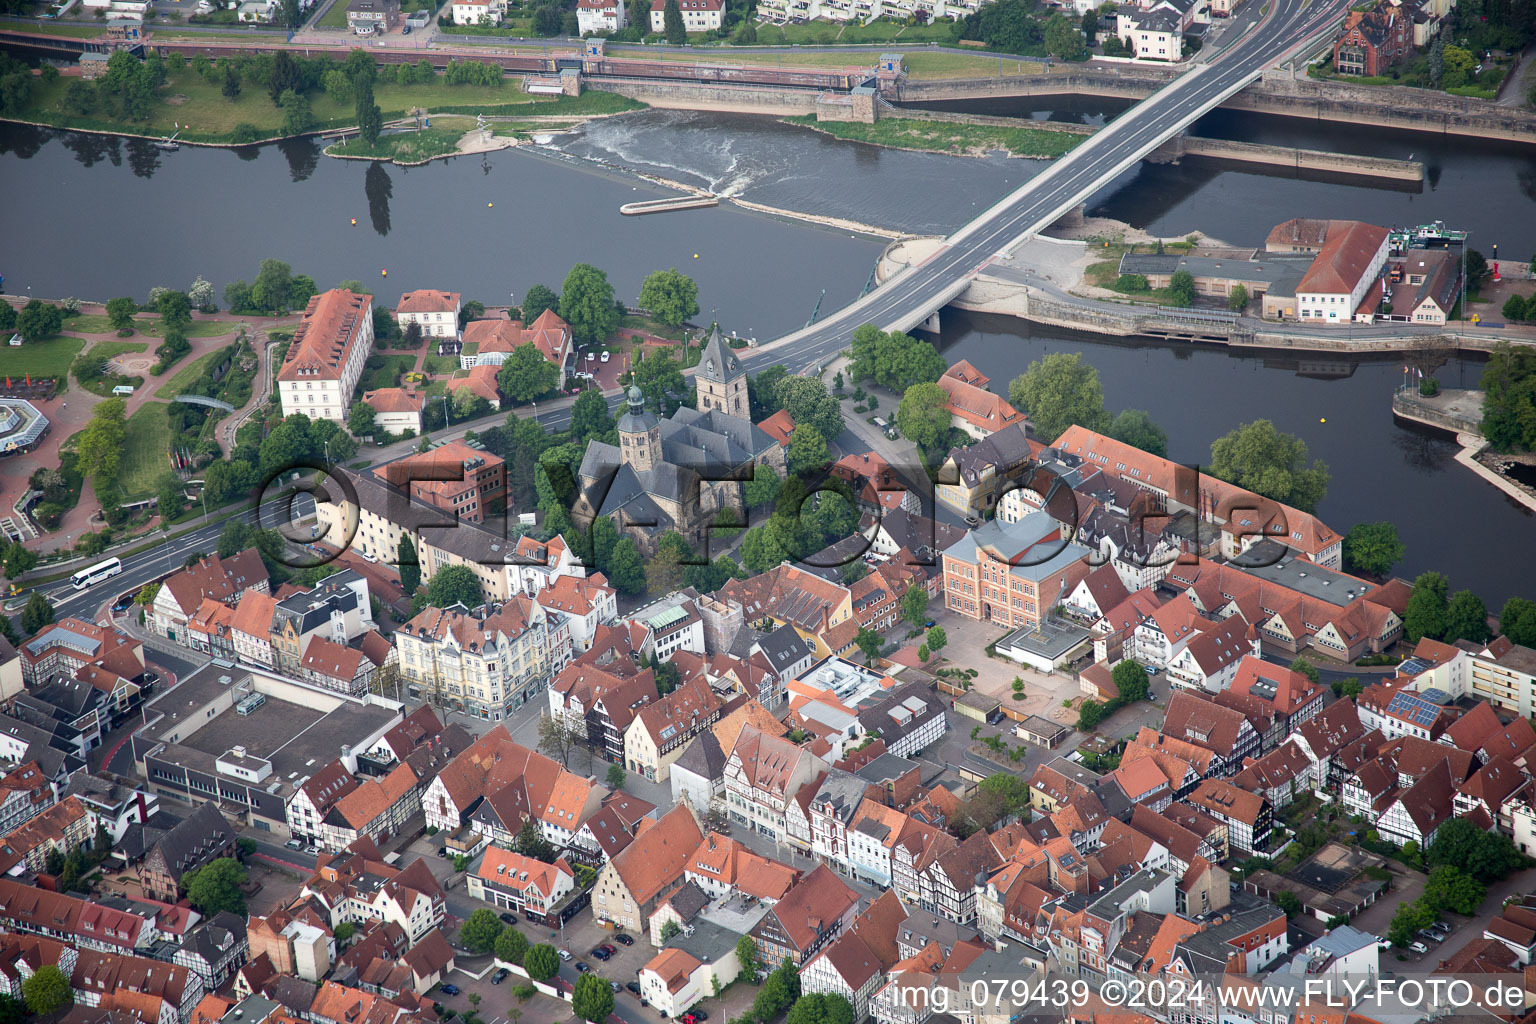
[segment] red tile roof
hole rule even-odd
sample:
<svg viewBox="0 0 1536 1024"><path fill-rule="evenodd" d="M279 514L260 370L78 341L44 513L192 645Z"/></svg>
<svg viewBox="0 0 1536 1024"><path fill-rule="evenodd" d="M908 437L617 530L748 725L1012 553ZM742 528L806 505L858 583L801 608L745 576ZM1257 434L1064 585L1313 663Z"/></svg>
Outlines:
<svg viewBox="0 0 1536 1024"><path fill-rule="evenodd" d="M397 310L397 314L434 312L457 313L461 304L461 293L432 289L420 289L402 294Z"/></svg>
<svg viewBox="0 0 1536 1024"><path fill-rule="evenodd" d="M1385 243L1389 233L1387 228L1356 221L1330 221L1325 243L1297 288L1297 294L1350 294L1369 268L1372 259Z"/></svg>
<svg viewBox="0 0 1536 1024"><path fill-rule="evenodd" d="M370 326L368 318L372 296L339 289L332 289L311 298L286 354L278 376L279 381L326 379L338 380L354 345Z"/></svg>

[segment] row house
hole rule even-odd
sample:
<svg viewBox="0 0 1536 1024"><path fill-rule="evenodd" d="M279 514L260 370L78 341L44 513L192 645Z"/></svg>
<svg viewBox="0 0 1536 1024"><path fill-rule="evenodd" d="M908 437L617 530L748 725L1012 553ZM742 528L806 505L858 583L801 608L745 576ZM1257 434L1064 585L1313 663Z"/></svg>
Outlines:
<svg viewBox="0 0 1536 1024"><path fill-rule="evenodd" d="M863 1020L868 1014L872 998L885 981L887 974L900 959L896 938L898 931L908 915L907 909L893 891L887 889L872 901L849 925L843 934L801 965L799 976L802 994L839 994L853 1007L855 1020Z"/></svg>
<svg viewBox="0 0 1536 1024"><path fill-rule="evenodd" d="M507 565L511 592L532 597L564 576L586 577L587 569L566 544L562 536L558 534L545 542L529 535L519 536L513 551L513 560Z"/></svg>
<svg viewBox="0 0 1536 1024"><path fill-rule="evenodd" d="M1275 810L1281 810L1288 806L1299 793L1305 793L1315 788L1316 780L1308 757L1297 743L1287 740L1262 758L1251 760L1231 781L1240 788L1264 796Z"/></svg>
<svg viewBox="0 0 1536 1024"><path fill-rule="evenodd" d="M207 556L164 580L146 611L145 624L155 634L180 642L188 620L207 599L235 607L247 593L270 594L269 578L257 550L252 548L226 558Z"/></svg>
<svg viewBox="0 0 1536 1024"><path fill-rule="evenodd" d="M685 868L684 877L712 900L738 893L769 905L783 899L799 879L800 873L792 868L754 853L734 840L711 831L705 837Z"/></svg>
<svg viewBox="0 0 1536 1024"><path fill-rule="evenodd" d="M1282 737L1291 735L1323 711L1326 689L1298 671L1266 661L1259 656L1244 656L1228 688L1231 693L1262 701L1272 709Z"/></svg>
<svg viewBox="0 0 1536 1024"><path fill-rule="evenodd" d="M566 667L550 683L548 693L551 716L584 737L593 752L616 764L625 764L625 737L640 709L660 699L654 674L649 668L635 675L619 675L579 661Z"/></svg>
<svg viewBox="0 0 1536 1024"><path fill-rule="evenodd" d="M98 818L78 797L68 796L61 801L32 817L0 839L0 872L15 876L44 873L49 856L65 857L76 850L87 850L96 838Z"/></svg>
<svg viewBox="0 0 1536 1024"><path fill-rule="evenodd" d="M172 963L184 968L200 979L205 991L212 992L223 985L248 958L249 946L246 921L239 916L227 911L220 911L201 922L186 934L172 956Z"/></svg>
<svg viewBox="0 0 1536 1024"><path fill-rule="evenodd" d="M564 920L555 912L577 888L573 868L562 858L550 865L513 852L492 847L487 850L478 868L467 879L469 895L501 909L516 911L533 923L557 928Z"/></svg>
<svg viewBox="0 0 1536 1024"><path fill-rule="evenodd" d="M338 799L321 822L320 847L330 851L340 851L350 846L361 837L381 843L400 835L406 824L421 812L421 784L414 769L410 763L402 763L381 778L365 777L353 788Z"/></svg>
<svg viewBox="0 0 1536 1024"><path fill-rule="evenodd" d="M426 607L394 633L400 674L413 689L425 695L434 695L451 707L483 720L499 721L531 699L547 682L557 646L550 633L550 617L533 599L519 596L500 604L487 604L472 610L459 603L445 609Z"/></svg>
<svg viewBox="0 0 1536 1024"><path fill-rule="evenodd" d="M1242 713L1190 692L1181 691L1171 694L1160 735L1204 748L1216 755L1210 771L1201 774L1224 776L1237 772L1247 758L1259 756L1261 744L1260 735Z"/></svg>
<svg viewBox="0 0 1536 1024"><path fill-rule="evenodd" d="M373 921L392 923L402 928L412 946L440 926L446 917L446 904L442 889L423 860L419 858L403 869L385 863L372 841L362 837L338 855L322 856L313 876L305 882L300 895L313 900L329 914L331 928L346 922L361 926Z"/></svg>
<svg viewBox="0 0 1536 1024"><path fill-rule="evenodd" d="M271 634L276 669L287 674L302 674L302 663L312 642L323 639L341 648L374 627L366 579L355 571L345 570L326 579L309 591L302 591L278 600L274 606Z"/></svg>
<svg viewBox="0 0 1536 1024"><path fill-rule="evenodd" d="M137 956L81 949L70 976L70 984L77 1004L105 1009L124 1009L129 1015L160 1024L186 1024L191 1018L193 1009L203 997L205 987L200 977L183 967Z"/></svg>
<svg viewBox="0 0 1536 1024"><path fill-rule="evenodd" d="M655 805L619 790L603 798L601 808L584 821L566 848L566 854L573 863L580 863L596 868L600 867L629 845L640 828L654 822L657 809Z"/></svg>
<svg viewBox="0 0 1536 1024"><path fill-rule="evenodd" d="M724 786L726 809L731 820L771 839L787 838L786 815L790 804L799 790L827 768L826 763L806 749L778 736L765 733L755 727L749 726L742 729L725 765Z"/></svg>
<svg viewBox="0 0 1536 1024"><path fill-rule="evenodd" d="M749 933L756 941L760 960L766 964L778 964L787 960L798 967L843 933L852 923L860 902L859 895L825 864L820 864L804 876L782 899L775 903Z"/></svg>
<svg viewBox="0 0 1536 1024"><path fill-rule="evenodd" d="M27 761L16 765L0 778L0 835L6 834L53 805L57 797L52 783L44 775L35 762ZM71 778L71 793L76 792L75 779L89 776L76 775ZM120 834L112 834L114 842ZM98 808L88 802L94 811Z"/></svg>
<svg viewBox="0 0 1536 1024"><path fill-rule="evenodd" d="M321 916L322 906L303 901L290 909L276 909L264 917L251 917L246 928L251 964L266 963L273 974L294 977L316 985L330 972L332 963L336 960L337 942L328 916ZM398 935L400 946L405 947L404 930L397 925L382 925ZM366 934L376 926L366 922L362 930ZM237 990L241 983L237 978Z"/></svg>
<svg viewBox="0 0 1536 1024"><path fill-rule="evenodd" d="M1273 809L1268 799L1261 794L1250 792L1222 779L1207 779L1188 796L1188 802L1196 808L1227 826L1229 841L1233 848L1247 854L1263 854L1269 850L1273 818Z"/></svg>
<svg viewBox="0 0 1536 1024"><path fill-rule="evenodd" d="M562 618L569 636L569 649L577 655L592 649L599 627L615 622L617 618L616 592L603 574L579 575L567 572L556 576L536 589L531 595L539 606L552 618ZM549 542L552 551L558 537ZM564 667L563 659L554 670ZM552 553L547 557L554 558L560 557Z"/></svg>
<svg viewBox="0 0 1536 1024"><path fill-rule="evenodd" d="M1001 861L989 835L979 831L963 842L931 859L918 873L919 889L919 905L925 910L960 925L971 925L976 918L976 880L990 873Z"/></svg>
<svg viewBox="0 0 1536 1024"><path fill-rule="evenodd" d="M1336 791L1345 778L1346 770L1340 755L1347 749L1364 738L1367 731L1361 721L1355 702L1341 699L1331 704L1296 729L1294 736L1296 742L1313 766L1313 777L1319 787L1330 792Z"/></svg>
<svg viewBox="0 0 1536 1024"><path fill-rule="evenodd" d="M157 925L158 911L121 909L40 888L11 878L0 878L0 924L7 932L55 939L85 950L119 953L147 952L161 936Z"/></svg>
<svg viewBox="0 0 1536 1024"><path fill-rule="evenodd" d="M879 701L858 712L858 725L862 734L882 739L889 754L899 757L910 757L942 739L947 727L945 710L929 687L913 682L897 685Z"/></svg>
<svg viewBox="0 0 1536 1024"><path fill-rule="evenodd" d="M1171 687L1205 693L1217 694L1228 688L1235 676L1239 664L1244 657L1258 654L1260 645L1255 631L1240 614L1234 615L1188 639L1166 664L1166 673Z"/></svg>
<svg viewBox="0 0 1536 1024"><path fill-rule="evenodd" d="M146 897L168 903L175 903L180 897L180 881L190 871L202 868L213 861L234 856L236 832L213 801L200 805L185 818L163 834L145 854L138 866L138 878Z"/></svg>
<svg viewBox="0 0 1536 1024"><path fill-rule="evenodd" d="M596 920L635 934L643 932L650 917L666 897L685 883L684 872L705 837L691 807L684 802L675 807L650 827L638 833L626 847L600 870L592 895L591 909Z"/></svg>
<svg viewBox="0 0 1536 1024"><path fill-rule="evenodd" d="M704 679L696 678L681 682L672 692L639 710L624 735L625 763L630 770L653 782L667 782L670 767L692 740L719 720L724 704Z"/></svg>

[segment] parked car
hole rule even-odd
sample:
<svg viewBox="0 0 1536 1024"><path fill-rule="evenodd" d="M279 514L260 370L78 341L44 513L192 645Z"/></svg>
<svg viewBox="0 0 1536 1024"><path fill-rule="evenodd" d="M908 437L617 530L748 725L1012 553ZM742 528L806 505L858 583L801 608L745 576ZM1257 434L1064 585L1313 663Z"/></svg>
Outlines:
<svg viewBox="0 0 1536 1024"><path fill-rule="evenodd" d="M610 352L606 349L602 351L600 358L601 363L607 363L610 359Z"/></svg>
<svg viewBox="0 0 1536 1024"><path fill-rule="evenodd" d="M577 961L574 966L578 973L585 973L591 970L589 965L583 961Z"/></svg>
<svg viewBox="0 0 1536 1024"><path fill-rule="evenodd" d="M619 933L615 935L615 939L619 944L627 947L633 945L634 939L626 933Z"/></svg>
<svg viewBox="0 0 1536 1024"><path fill-rule="evenodd" d="M499 919L503 922L510 925L514 925L518 923L518 918L513 914L509 912L504 912L499 915Z"/></svg>
<svg viewBox="0 0 1536 1024"><path fill-rule="evenodd" d="M1415 941L1410 946L1411 951L1418 954L1424 954L1428 953L1428 947L1422 942Z"/></svg>
<svg viewBox="0 0 1536 1024"><path fill-rule="evenodd" d="M445 848L437 848L437 856L440 858L447 858L448 854Z"/></svg>
<svg viewBox="0 0 1536 1024"><path fill-rule="evenodd" d="M560 947L557 951L558 957L563 961L568 961L571 959L572 955L569 950Z"/></svg>
<svg viewBox="0 0 1536 1024"><path fill-rule="evenodd" d="M980 522L979 518L972 516L965 517L965 522L968 527L975 528L980 526Z"/></svg>
<svg viewBox="0 0 1536 1024"><path fill-rule="evenodd" d="M452 996L460 994L460 989L455 985L450 983L441 984L441 991L446 994Z"/></svg>
<svg viewBox="0 0 1536 1024"><path fill-rule="evenodd" d="M303 844L301 840L295 839L291 839L284 844L285 847L292 850L299 850L303 848Z"/></svg>
<svg viewBox="0 0 1536 1024"><path fill-rule="evenodd" d="M1420 937L1438 944L1444 941L1445 936L1431 929L1426 928L1421 930L1417 933Z"/></svg>
<svg viewBox="0 0 1536 1024"><path fill-rule="evenodd" d="M598 947L605 953L611 956L618 952L617 948L611 944L605 943Z"/></svg>
<svg viewBox="0 0 1536 1024"><path fill-rule="evenodd" d="M614 994L618 994L621 990L621 986L617 982L611 981L610 982L611 989Z"/></svg>
<svg viewBox="0 0 1536 1024"><path fill-rule="evenodd" d="M700 1024L707 1019L707 1013L702 1010L692 1010L682 1015L678 1020L683 1024Z"/></svg>
<svg viewBox="0 0 1536 1024"><path fill-rule="evenodd" d="M611 955L600 947L595 947L589 953L590 956L601 961L607 961Z"/></svg>
<svg viewBox="0 0 1536 1024"><path fill-rule="evenodd" d="M626 983L625 987L628 991L637 996L641 995L641 988L638 982L631 981L631 982Z"/></svg>
<svg viewBox="0 0 1536 1024"><path fill-rule="evenodd" d="M499 985L510 973L509 969L505 968L499 968L492 977L492 985Z"/></svg>
<svg viewBox="0 0 1536 1024"><path fill-rule="evenodd" d="M1431 930L1443 936L1448 936L1453 930L1451 925L1443 921L1436 921L1430 927Z"/></svg>

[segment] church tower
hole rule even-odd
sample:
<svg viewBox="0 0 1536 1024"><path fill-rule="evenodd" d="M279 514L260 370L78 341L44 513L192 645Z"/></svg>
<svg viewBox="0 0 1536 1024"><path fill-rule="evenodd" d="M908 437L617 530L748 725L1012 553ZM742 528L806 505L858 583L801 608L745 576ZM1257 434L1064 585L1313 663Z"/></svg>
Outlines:
<svg viewBox="0 0 1536 1024"><path fill-rule="evenodd" d="M719 411L745 419L751 419L746 375L733 351L722 336L716 323L698 364L695 381L697 390L697 406L700 412Z"/></svg>
<svg viewBox="0 0 1536 1024"><path fill-rule="evenodd" d="M661 446L660 425L656 416L645 408L643 396L639 388L632 385L628 393L628 411L617 421L617 430L622 461L641 474L648 472L661 462Z"/></svg>

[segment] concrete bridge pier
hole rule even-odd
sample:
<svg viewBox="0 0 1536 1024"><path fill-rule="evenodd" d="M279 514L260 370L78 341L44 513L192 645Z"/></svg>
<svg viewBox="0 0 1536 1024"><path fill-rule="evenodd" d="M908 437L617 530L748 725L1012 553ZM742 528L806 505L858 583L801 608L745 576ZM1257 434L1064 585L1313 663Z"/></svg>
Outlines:
<svg viewBox="0 0 1536 1024"><path fill-rule="evenodd" d="M920 324L917 325L916 329L937 335L941 333L940 318L940 311L936 310Z"/></svg>

